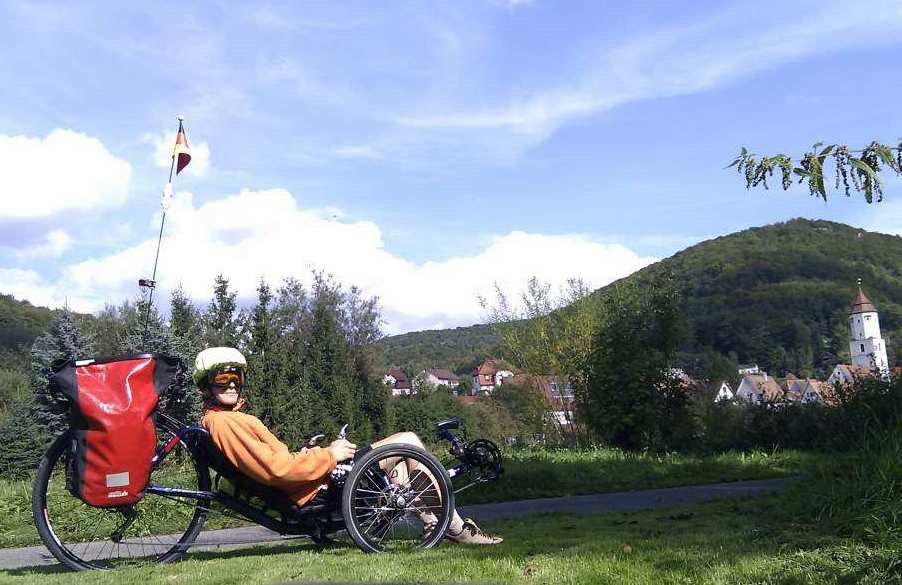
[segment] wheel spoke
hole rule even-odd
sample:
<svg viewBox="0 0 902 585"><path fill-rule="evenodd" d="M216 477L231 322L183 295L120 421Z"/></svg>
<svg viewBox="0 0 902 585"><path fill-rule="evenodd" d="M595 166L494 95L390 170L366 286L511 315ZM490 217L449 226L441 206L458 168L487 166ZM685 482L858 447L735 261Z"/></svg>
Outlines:
<svg viewBox="0 0 902 585"><path fill-rule="evenodd" d="M438 543L452 511L453 493L445 470L435 458L419 450L404 446L389 445L381 447L348 476L348 482L345 486L345 514L349 534L361 548L368 551L397 550L430 547ZM431 526L436 522L438 527L426 530L427 523Z"/></svg>

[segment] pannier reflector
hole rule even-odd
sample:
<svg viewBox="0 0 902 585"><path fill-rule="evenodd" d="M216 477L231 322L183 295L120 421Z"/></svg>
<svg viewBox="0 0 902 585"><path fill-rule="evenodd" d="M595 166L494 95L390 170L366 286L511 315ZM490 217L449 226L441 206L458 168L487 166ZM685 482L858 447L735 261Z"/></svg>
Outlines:
<svg viewBox="0 0 902 585"><path fill-rule="evenodd" d="M106 475L106 486L108 488L125 486L129 485L129 472L120 472L122 473L110 474Z"/></svg>

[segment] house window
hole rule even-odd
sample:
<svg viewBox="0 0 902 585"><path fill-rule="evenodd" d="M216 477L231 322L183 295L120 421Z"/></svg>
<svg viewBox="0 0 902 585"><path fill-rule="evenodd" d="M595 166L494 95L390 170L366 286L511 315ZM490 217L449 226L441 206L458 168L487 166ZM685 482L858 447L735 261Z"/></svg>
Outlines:
<svg viewBox="0 0 902 585"><path fill-rule="evenodd" d="M860 351L863 352L865 351L865 347L864 344L860 344Z"/></svg>

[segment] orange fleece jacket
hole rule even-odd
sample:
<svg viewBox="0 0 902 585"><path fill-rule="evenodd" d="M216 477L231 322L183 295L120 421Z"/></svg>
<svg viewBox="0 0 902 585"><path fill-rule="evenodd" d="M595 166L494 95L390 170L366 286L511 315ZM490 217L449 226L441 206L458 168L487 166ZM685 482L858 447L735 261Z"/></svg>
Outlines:
<svg viewBox="0 0 902 585"><path fill-rule="evenodd" d="M327 481L330 473L336 466L336 461L329 450L318 447L303 449L298 452L291 452L286 445L276 438L256 416L238 412L244 401L240 401L232 410L217 406L206 408L201 423L209 432L213 441L228 460L247 476L263 484L276 487L286 492L297 505L301 506L314 497L321 485Z"/></svg>

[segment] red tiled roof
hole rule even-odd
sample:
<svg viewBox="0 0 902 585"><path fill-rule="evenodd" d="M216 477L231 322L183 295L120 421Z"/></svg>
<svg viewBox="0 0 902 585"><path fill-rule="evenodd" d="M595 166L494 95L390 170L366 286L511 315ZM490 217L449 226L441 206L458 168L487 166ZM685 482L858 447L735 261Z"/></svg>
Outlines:
<svg viewBox="0 0 902 585"><path fill-rule="evenodd" d="M743 377L753 383L763 395L763 399L768 402L774 402L783 398L784 391L773 377L757 374L745 374Z"/></svg>
<svg viewBox="0 0 902 585"><path fill-rule="evenodd" d="M448 369L442 368L433 368L428 371L437 378L441 380L459 381L459 378L452 372Z"/></svg>
<svg viewBox="0 0 902 585"><path fill-rule="evenodd" d="M498 369L495 360L491 359L487 359L474 370L474 375L483 375L494 376Z"/></svg>
<svg viewBox="0 0 902 585"><path fill-rule="evenodd" d="M851 304L849 313L850 315L871 312L877 312L874 306L859 286L858 293L857 295Z"/></svg>

